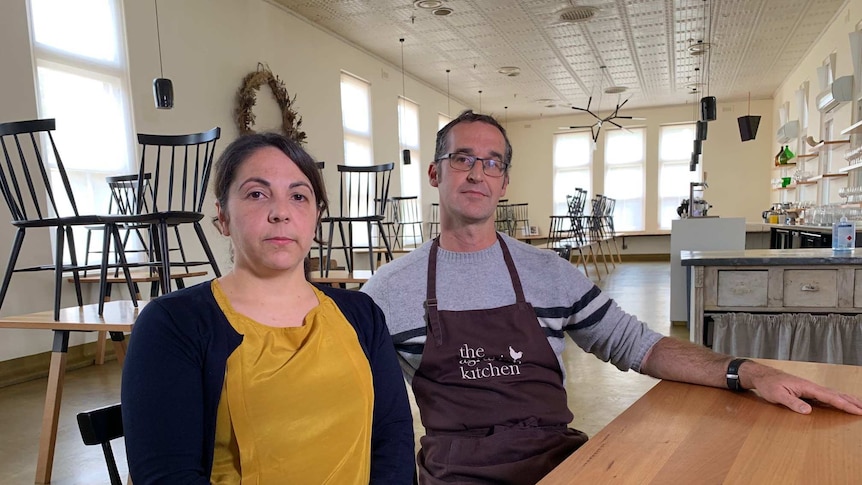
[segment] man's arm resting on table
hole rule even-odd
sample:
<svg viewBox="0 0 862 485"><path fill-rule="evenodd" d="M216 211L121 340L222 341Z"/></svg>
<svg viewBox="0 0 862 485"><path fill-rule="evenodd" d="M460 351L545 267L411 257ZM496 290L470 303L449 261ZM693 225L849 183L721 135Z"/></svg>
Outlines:
<svg viewBox="0 0 862 485"><path fill-rule="evenodd" d="M761 397L770 402L783 405L794 411L804 414L809 414L813 408L801 398L816 400L852 414L862 415L862 399L824 387L807 380L753 361L746 361L739 368L740 382L745 389L755 389ZM722 388L727 388L726 373L732 357L711 351L705 347L675 338L665 337L655 344L645 357L641 367L642 373L658 378Z"/></svg>

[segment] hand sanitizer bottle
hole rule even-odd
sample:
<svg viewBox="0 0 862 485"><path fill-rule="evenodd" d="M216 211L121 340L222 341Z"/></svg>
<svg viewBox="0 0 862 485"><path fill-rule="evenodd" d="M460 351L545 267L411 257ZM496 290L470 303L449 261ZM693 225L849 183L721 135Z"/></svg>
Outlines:
<svg viewBox="0 0 862 485"><path fill-rule="evenodd" d="M832 248L834 252L850 252L855 246L855 235L856 231L855 226L855 221L848 221L846 216L842 216L839 222L834 223L832 229Z"/></svg>

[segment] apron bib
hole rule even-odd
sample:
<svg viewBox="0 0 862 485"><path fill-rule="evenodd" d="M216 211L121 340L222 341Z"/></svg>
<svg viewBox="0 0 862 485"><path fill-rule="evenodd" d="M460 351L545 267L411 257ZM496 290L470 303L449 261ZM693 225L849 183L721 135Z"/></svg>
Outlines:
<svg viewBox="0 0 862 485"><path fill-rule="evenodd" d="M437 309L436 290L436 261L440 240L434 239L429 258L426 309L426 341L421 363L415 374L412 385L426 434L420 441L422 447L418 455L419 477L421 484L479 483L534 484L561 462L588 439L585 434L567 427L573 416L568 408L561 369L531 305L526 302L520 280L507 246L497 234L516 297L514 304L492 309L461 311L442 311Z"/></svg>

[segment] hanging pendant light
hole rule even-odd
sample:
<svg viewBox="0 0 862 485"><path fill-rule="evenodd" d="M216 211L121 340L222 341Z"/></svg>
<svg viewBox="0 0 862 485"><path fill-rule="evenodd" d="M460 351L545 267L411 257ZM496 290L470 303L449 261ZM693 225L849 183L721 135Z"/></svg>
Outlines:
<svg viewBox="0 0 862 485"><path fill-rule="evenodd" d="M170 79L164 78L163 69L160 35L160 31L157 0L154 0L156 21L160 71L160 77L153 80L153 88L155 104L157 109L171 109L174 104L174 95L172 82Z"/></svg>
<svg viewBox="0 0 862 485"><path fill-rule="evenodd" d="M479 99L479 113L482 113L482 90L480 90L478 91Z"/></svg>

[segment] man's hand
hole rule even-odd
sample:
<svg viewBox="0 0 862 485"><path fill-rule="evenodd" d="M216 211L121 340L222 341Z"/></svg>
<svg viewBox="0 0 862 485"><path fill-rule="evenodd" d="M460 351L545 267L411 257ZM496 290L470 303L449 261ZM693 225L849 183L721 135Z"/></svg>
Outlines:
<svg viewBox="0 0 862 485"><path fill-rule="evenodd" d="M770 402L783 405L792 410L802 414L809 414L812 410L811 405L802 399L813 400L833 407L854 415L862 415L862 400L858 397L833 390L807 380L755 362L749 361L743 363L740 367L740 377L743 387L755 390L764 399Z"/></svg>

